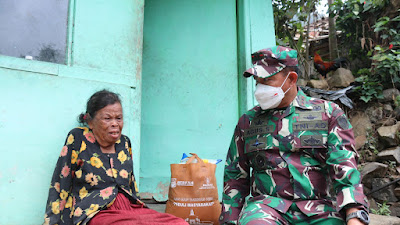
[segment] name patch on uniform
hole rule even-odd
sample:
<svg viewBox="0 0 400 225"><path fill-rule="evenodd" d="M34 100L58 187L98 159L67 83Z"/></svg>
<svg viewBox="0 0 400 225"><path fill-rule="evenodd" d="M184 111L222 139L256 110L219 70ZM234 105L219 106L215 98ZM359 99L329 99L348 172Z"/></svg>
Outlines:
<svg viewBox="0 0 400 225"><path fill-rule="evenodd" d="M301 145L304 146L322 146L323 144L323 139L322 135L319 135L315 134L317 135L303 135L300 137Z"/></svg>
<svg viewBox="0 0 400 225"><path fill-rule="evenodd" d="M253 136L264 134L273 133L274 129L275 128L271 125L267 126L253 127L244 130L244 137L248 137Z"/></svg>
<svg viewBox="0 0 400 225"><path fill-rule="evenodd" d="M298 131L315 130L327 130L328 128L328 123L329 122L320 120L318 121L305 121L293 123L293 131Z"/></svg>

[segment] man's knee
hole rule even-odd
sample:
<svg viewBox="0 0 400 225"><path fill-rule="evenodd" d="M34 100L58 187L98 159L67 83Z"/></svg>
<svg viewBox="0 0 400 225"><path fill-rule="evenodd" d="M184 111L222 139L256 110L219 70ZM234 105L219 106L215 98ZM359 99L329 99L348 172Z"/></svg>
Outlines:
<svg viewBox="0 0 400 225"><path fill-rule="evenodd" d="M243 225L286 225L288 224L280 214L274 209L268 206L259 204L251 204L243 208L240 216L238 222L238 224Z"/></svg>

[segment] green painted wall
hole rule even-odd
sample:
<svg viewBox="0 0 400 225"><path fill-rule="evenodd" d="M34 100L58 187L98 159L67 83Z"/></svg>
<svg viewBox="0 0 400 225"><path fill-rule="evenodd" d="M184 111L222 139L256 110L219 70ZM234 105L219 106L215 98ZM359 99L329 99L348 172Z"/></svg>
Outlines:
<svg viewBox="0 0 400 225"><path fill-rule="evenodd" d="M233 130L241 113L254 105L252 80L242 79L242 71L251 66L250 53L255 49L274 45L275 41L271 0L190 0L146 0L144 23L142 119L140 186L142 197L149 198L153 197L159 200L166 200L170 178L170 164L179 162L182 153L196 152L200 157L225 159ZM222 189L224 163L219 163L216 173L219 193Z"/></svg>
<svg viewBox="0 0 400 225"><path fill-rule="evenodd" d="M96 91L105 88L119 93L122 99L125 125L122 132L132 139L135 165L135 172L138 177L140 164L140 123L142 31L144 1L140 0L122 0L116 1L98 0L70 1L70 12L68 32L68 55L66 66L42 62L32 61L4 56L0 56L0 92L3 97L0 107L0 135L2 144L0 151L2 158L0 165L0 224L42 224L51 176L68 131L77 125L77 115L84 111L87 99Z"/></svg>
<svg viewBox="0 0 400 225"><path fill-rule="evenodd" d="M141 184L140 189L144 196L153 193L157 193L156 197L161 200L166 200L170 176L170 163L179 163L182 153L196 152L200 157L214 159L218 158L225 159L226 146L230 139L230 135L235 125L238 113L237 70L236 1L228 0L167 0L147 0L145 5L143 67L142 124ZM217 165L217 176L222 176L223 164ZM222 180L218 179L220 188Z"/></svg>
<svg viewBox="0 0 400 225"><path fill-rule="evenodd" d="M238 59L239 63L238 67L240 72L239 77L239 89L240 93L239 100L239 109L240 115L244 113L255 105L257 104L253 94L255 90L255 84L254 79L248 78L244 78L241 73L252 66L251 59L251 53L264 48L275 46L275 36L272 4L271 0L237 0L238 18Z"/></svg>

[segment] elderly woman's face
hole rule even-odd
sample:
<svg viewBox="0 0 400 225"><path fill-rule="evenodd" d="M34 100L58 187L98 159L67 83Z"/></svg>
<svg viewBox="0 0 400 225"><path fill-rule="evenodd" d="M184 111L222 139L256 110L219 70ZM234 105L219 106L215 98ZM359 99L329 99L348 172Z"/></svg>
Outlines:
<svg viewBox="0 0 400 225"><path fill-rule="evenodd" d="M115 144L115 142L119 140L121 136L121 132L123 127L123 118L122 107L120 103L114 103L103 108L96 112L95 117L89 122L89 126L92 130L95 137L97 141L101 147L109 147Z"/></svg>

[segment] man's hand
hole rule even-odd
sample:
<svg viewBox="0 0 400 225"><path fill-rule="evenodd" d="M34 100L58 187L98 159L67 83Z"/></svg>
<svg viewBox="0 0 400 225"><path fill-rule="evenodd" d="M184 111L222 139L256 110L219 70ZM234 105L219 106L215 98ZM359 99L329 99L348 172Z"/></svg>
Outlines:
<svg viewBox="0 0 400 225"><path fill-rule="evenodd" d="M364 223L363 223L357 218L353 218L349 220L347 224L348 225L364 225ZM355 212L361 209L355 208L350 208L346 210L346 216L353 212Z"/></svg>
<svg viewBox="0 0 400 225"><path fill-rule="evenodd" d="M349 220L347 224L348 225L364 225L364 223L362 223L359 219L355 218L353 218Z"/></svg>

